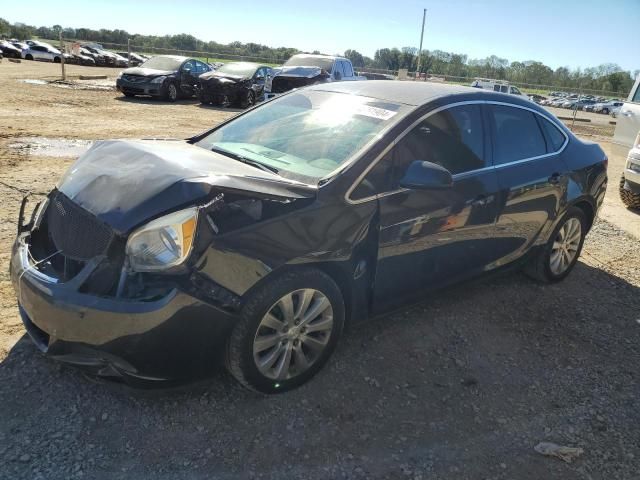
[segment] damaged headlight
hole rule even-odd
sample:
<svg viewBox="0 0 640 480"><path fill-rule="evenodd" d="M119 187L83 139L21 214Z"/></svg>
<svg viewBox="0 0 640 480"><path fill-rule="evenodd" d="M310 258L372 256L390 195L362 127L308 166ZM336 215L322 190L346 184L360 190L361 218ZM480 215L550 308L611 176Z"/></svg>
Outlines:
<svg viewBox="0 0 640 480"><path fill-rule="evenodd" d="M154 83L154 84L158 83L162 83L168 77L164 76L158 76L160 77L156 77L151 80L150 83Z"/></svg>
<svg viewBox="0 0 640 480"><path fill-rule="evenodd" d="M144 272L163 270L179 265L185 261L191 251L197 223L197 208L194 207L167 215L150 222L132 233L127 241L126 250L130 267L135 271Z"/></svg>

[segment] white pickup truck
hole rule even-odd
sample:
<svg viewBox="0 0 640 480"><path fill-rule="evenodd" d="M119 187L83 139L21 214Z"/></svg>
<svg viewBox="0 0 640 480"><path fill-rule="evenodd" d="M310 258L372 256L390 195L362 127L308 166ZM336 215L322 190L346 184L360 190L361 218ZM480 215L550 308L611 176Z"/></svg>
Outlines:
<svg viewBox="0 0 640 480"><path fill-rule="evenodd" d="M365 77L357 76L349 59L342 57L322 55L304 54L298 54L293 56L279 68L274 69L275 74L272 82L271 95L283 93L292 89L323 82L367 80Z"/></svg>

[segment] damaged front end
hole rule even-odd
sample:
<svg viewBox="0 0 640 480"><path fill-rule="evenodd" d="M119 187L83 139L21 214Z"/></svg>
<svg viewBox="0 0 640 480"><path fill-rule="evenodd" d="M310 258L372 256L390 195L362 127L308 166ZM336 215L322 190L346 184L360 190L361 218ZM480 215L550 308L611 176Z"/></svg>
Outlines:
<svg viewBox="0 0 640 480"><path fill-rule="evenodd" d="M11 260L11 274L26 329L40 350L60 360L91 368L96 374L133 380L165 380L182 377L185 370L195 375L203 374L201 367L215 365L216 343L223 341L234 324L242 302L242 293L214 281L208 273L210 252L216 249L216 240L226 234L288 213L311 203L315 193L312 189L277 181L260 175L247 175L252 167L233 165L225 175L203 174L200 155L206 154L210 168L215 162L214 154L181 142L154 142L171 144L164 148L149 148L149 142L104 142L92 149L70 169L58 186L38 204L31 215L26 214L28 197L22 203L18 233ZM130 163L128 173L112 156L123 149L124 143L130 156L138 156L137 168ZM176 153L178 145L190 153L178 162L168 159ZM136 184L137 169L147 172L144 184ZM99 164L111 155L112 162Z"/></svg>
<svg viewBox="0 0 640 480"><path fill-rule="evenodd" d="M272 82L271 93L276 94L284 93L293 89L328 81L330 74L320 67L305 67L293 66L291 67L281 67Z"/></svg>

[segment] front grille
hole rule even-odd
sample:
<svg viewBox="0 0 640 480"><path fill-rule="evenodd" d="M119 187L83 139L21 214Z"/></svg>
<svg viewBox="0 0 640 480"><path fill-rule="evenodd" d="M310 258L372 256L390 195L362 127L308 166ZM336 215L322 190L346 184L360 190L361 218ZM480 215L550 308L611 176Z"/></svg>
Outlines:
<svg viewBox="0 0 640 480"><path fill-rule="evenodd" d="M75 260L87 260L106 253L109 246L114 236L112 229L90 213L72 201L59 191L52 198L48 210L48 225L51 238L57 250L61 251L63 255Z"/></svg>
<svg viewBox="0 0 640 480"><path fill-rule="evenodd" d="M142 82L146 80L146 77L137 75L130 75L126 74L122 76L122 79L128 82L134 83L138 83Z"/></svg>

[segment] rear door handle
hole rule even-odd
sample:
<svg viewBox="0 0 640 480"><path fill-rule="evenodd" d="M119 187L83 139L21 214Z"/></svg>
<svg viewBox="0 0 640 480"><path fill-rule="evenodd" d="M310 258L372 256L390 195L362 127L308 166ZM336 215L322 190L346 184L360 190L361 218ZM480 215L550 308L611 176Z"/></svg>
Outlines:
<svg viewBox="0 0 640 480"><path fill-rule="evenodd" d="M548 180L550 184L558 184L560 180L560 174L558 173L553 173L549 178Z"/></svg>

